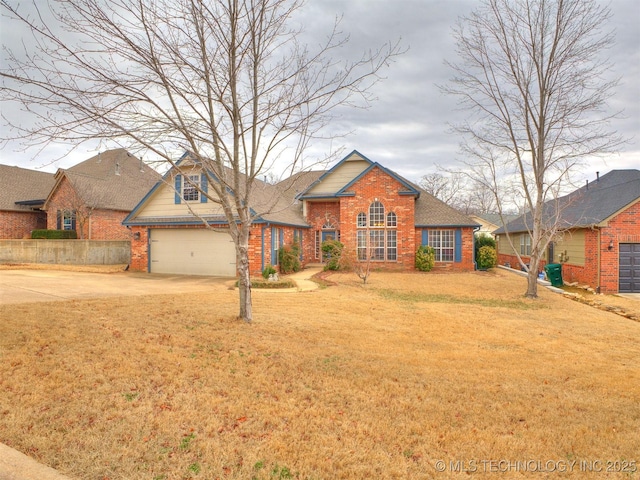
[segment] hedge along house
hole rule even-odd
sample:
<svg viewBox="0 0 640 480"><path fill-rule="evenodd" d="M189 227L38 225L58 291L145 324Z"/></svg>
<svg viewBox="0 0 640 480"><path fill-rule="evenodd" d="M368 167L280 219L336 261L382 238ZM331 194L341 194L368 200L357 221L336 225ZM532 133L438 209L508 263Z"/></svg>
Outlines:
<svg viewBox="0 0 640 480"><path fill-rule="evenodd" d="M68 169L58 169L55 175L55 182L45 201L43 208L47 213L47 229L76 230L78 238L92 240L130 240L131 232L121 224L125 218L160 177L157 172L123 149L113 149L99 154Z"/></svg>
<svg viewBox="0 0 640 480"><path fill-rule="evenodd" d="M541 263L561 263L563 280L570 283L575 282L588 285L602 293L640 293L640 170L614 170L566 196L547 203L547 219L557 217L559 230L548 247ZM524 214L493 233L498 237L498 263L516 267L519 262L505 235L507 229L513 238L514 245L524 262L527 263L531 252L530 217Z"/></svg>
<svg viewBox="0 0 640 480"><path fill-rule="evenodd" d="M277 199L275 206L257 217L253 223L250 238L250 253L251 275L258 275L267 264L278 265L278 248L296 242L300 245L302 265L323 262L321 243L329 239L336 239L345 244L345 250L361 261L370 257L378 269L413 270L416 250L423 243L435 247L437 267L460 270L474 270L473 231L479 225L386 168L353 151L328 171L299 173L273 186L256 179L253 210L260 213L262 205ZM170 169L123 222L134 232L131 269L159 273L168 273L235 276L235 248L226 230L227 220L217 204L209 201L199 190L207 191L206 178L199 165L179 163L180 171Z"/></svg>

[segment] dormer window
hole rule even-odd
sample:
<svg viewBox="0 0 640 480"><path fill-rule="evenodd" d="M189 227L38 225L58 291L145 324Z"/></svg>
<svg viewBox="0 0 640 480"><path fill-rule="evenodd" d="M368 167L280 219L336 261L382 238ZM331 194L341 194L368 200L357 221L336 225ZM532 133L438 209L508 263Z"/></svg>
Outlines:
<svg viewBox="0 0 640 480"><path fill-rule="evenodd" d="M200 183L200 175L184 175L183 178L183 187L182 191L183 197L185 201L199 201L200 197L199 187Z"/></svg>

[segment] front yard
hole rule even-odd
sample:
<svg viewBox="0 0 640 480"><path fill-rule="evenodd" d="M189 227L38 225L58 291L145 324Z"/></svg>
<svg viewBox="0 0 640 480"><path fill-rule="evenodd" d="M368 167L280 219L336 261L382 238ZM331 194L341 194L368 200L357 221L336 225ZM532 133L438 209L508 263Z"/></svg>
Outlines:
<svg viewBox="0 0 640 480"><path fill-rule="evenodd" d="M331 275L337 285L307 293L280 293L254 290L255 323L247 326L232 318L237 312L237 292L220 285L207 294L111 298L95 300L0 306L0 441L79 479L258 479L469 478L468 470L477 478L558 477L587 478L639 478L640 446L640 323L565 298L541 288L539 300L524 300L525 279L503 271L465 274L372 274L365 288L353 274Z"/></svg>

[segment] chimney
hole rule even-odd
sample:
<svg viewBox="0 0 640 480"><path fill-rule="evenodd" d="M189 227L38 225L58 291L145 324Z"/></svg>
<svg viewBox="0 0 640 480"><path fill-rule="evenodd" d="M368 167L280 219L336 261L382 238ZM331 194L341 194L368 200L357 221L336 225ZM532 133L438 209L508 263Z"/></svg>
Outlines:
<svg viewBox="0 0 640 480"><path fill-rule="evenodd" d="M586 190L588 190L589 186L589 181L587 178L586 183Z"/></svg>
<svg viewBox="0 0 640 480"><path fill-rule="evenodd" d="M596 182L599 182L599 171L597 171L596 174L597 177Z"/></svg>

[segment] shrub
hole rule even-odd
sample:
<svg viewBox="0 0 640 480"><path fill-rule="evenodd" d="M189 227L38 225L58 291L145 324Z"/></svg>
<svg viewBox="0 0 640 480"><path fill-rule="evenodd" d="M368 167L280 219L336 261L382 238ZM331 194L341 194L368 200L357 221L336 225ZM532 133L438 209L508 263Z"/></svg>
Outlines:
<svg viewBox="0 0 640 480"><path fill-rule="evenodd" d="M270 264L267 264L262 272L262 274L263 278L268 279L270 275L277 273L276 269Z"/></svg>
<svg viewBox="0 0 640 480"><path fill-rule="evenodd" d="M287 274L300 271L301 266L299 258L300 256L300 248L298 243L296 241L291 245L285 245L280 248L278 253L280 273Z"/></svg>
<svg viewBox="0 0 640 480"><path fill-rule="evenodd" d="M323 254L324 258L327 260L325 265L324 270L339 270L341 267L341 262L342 252L344 248L344 244L336 240L327 240L322 243L321 247Z"/></svg>
<svg viewBox="0 0 640 480"><path fill-rule="evenodd" d="M31 239L77 239L77 232L74 230L54 230L40 229L36 229L31 232Z"/></svg>
<svg viewBox="0 0 640 480"><path fill-rule="evenodd" d="M496 246L496 240L490 234L483 233L475 236L475 258L477 259L479 255L479 251L482 247L487 246L493 247L495 250Z"/></svg>
<svg viewBox="0 0 640 480"><path fill-rule="evenodd" d="M415 266L417 270L428 272L434 267L435 263L435 250L429 246L423 245L418 248L416 253L415 260Z"/></svg>
<svg viewBox="0 0 640 480"><path fill-rule="evenodd" d="M479 269L486 269L495 267L497 263L497 256L495 248L488 245L485 245L479 249L477 257L477 264Z"/></svg>

